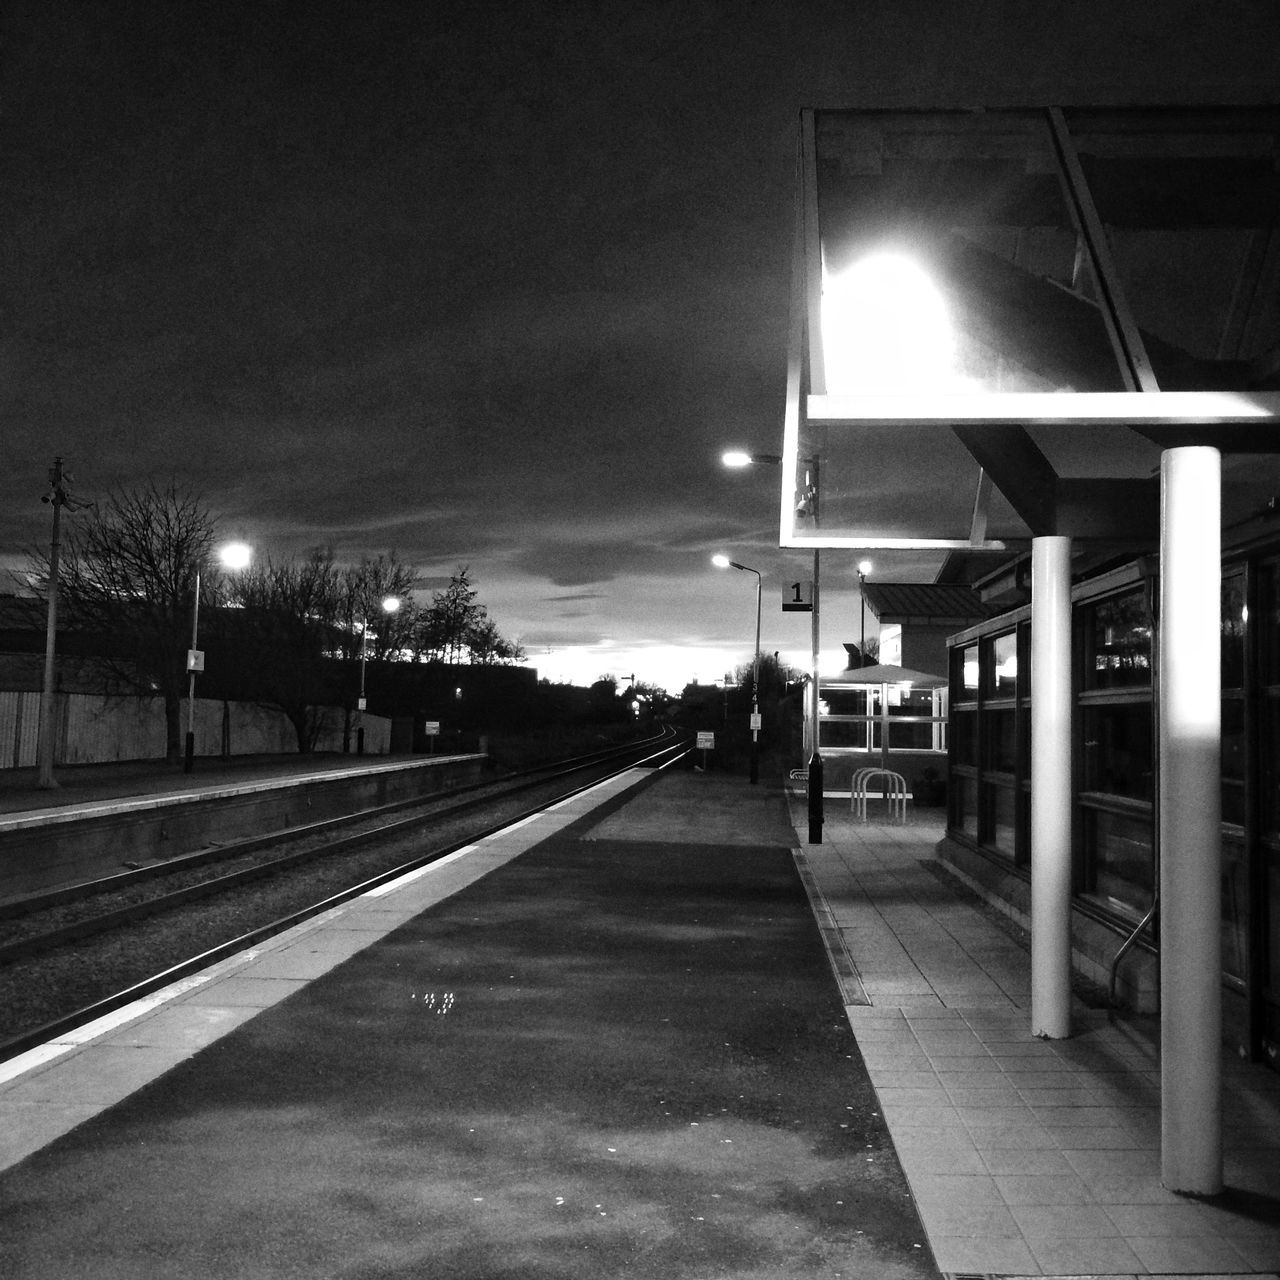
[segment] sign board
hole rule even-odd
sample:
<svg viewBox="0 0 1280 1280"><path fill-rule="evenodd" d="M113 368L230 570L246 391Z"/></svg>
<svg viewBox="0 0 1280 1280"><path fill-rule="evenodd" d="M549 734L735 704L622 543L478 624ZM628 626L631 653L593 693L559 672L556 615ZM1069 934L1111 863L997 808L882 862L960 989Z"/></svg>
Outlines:
<svg viewBox="0 0 1280 1280"><path fill-rule="evenodd" d="M187 666L186 668L189 673L195 672L197 673L205 671L205 656L204 651L193 649L189 649L187 655Z"/></svg>
<svg viewBox="0 0 1280 1280"><path fill-rule="evenodd" d="M433 737L439 735L440 731L440 721L425 721L423 727L424 735Z"/></svg>
<svg viewBox="0 0 1280 1280"><path fill-rule="evenodd" d="M759 731L762 727L762 713L752 713L750 716L750 727L752 731Z"/></svg>
<svg viewBox="0 0 1280 1280"><path fill-rule="evenodd" d="M714 749L714 732L710 731L698 731L696 737L696 748L703 750Z"/></svg>
<svg viewBox="0 0 1280 1280"><path fill-rule="evenodd" d="M783 591L782 611L787 612L813 612L814 585L812 581L798 581L787 585Z"/></svg>
<svg viewBox="0 0 1280 1280"><path fill-rule="evenodd" d="M363 713L367 708L367 698L363 695L358 697L357 706L357 710Z"/></svg>

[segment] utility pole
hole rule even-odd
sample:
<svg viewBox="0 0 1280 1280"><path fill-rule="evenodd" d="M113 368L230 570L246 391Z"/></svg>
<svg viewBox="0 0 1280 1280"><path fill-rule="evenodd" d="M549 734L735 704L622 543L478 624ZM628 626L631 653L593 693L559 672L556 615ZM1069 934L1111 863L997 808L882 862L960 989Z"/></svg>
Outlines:
<svg viewBox="0 0 1280 1280"><path fill-rule="evenodd" d="M55 711L57 606L58 602L61 509L70 503L66 488L71 479L63 472L62 459L59 455L49 471L50 490L41 500L52 506L52 530L48 586L45 658L40 707L38 758L39 765L38 789L56 789L58 784L53 774L54 751L56 734Z"/></svg>

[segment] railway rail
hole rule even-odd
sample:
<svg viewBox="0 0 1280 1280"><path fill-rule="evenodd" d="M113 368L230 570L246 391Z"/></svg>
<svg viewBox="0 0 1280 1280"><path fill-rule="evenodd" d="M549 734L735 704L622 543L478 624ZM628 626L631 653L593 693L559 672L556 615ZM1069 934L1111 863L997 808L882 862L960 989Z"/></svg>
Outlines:
<svg viewBox="0 0 1280 1280"><path fill-rule="evenodd" d="M689 749L681 737L668 729L657 737L549 765L440 796L408 800L201 851L92 882L3 904L0 914L0 1061L74 1028L528 816L639 763L663 764Z"/></svg>

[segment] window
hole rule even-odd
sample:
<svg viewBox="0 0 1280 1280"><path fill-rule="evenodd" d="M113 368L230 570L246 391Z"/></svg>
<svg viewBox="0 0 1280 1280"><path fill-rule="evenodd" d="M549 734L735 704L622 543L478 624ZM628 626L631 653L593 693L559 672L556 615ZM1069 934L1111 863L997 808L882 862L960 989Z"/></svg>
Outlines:
<svg viewBox="0 0 1280 1280"><path fill-rule="evenodd" d="M1143 591L1139 588L1101 601L1086 609L1086 662L1083 683L1085 688L1100 689L1151 686L1151 666L1152 630Z"/></svg>
<svg viewBox="0 0 1280 1280"><path fill-rule="evenodd" d="M1029 735L1029 700L1025 697L1030 628L1025 618L999 631L952 650L951 772L954 801L950 824L952 831L1011 862L1025 861L1028 823L1026 779Z"/></svg>
<svg viewBox="0 0 1280 1280"><path fill-rule="evenodd" d="M1154 796L1152 718L1151 702L1141 701L1086 707L1083 714L1083 763L1082 790L1150 802Z"/></svg>
<svg viewBox="0 0 1280 1280"><path fill-rule="evenodd" d="M1139 918L1148 910L1154 889L1154 729L1152 695L1152 625L1145 588L1134 586L1084 604L1077 610L1077 628L1082 661L1078 702L1081 733L1079 787L1077 806L1081 893L1127 918Z"/></svg>
<svg viewBox="0 0 1280 1280"><path fill-rule="evenodd" d="M1084 812L1084 834L1089 893L1096 899L1126 915L1140 917L1150 906L1153 890L1152 863L1152 825L1149 813L1127 815L1100 809L1089 809Z"/></svg>

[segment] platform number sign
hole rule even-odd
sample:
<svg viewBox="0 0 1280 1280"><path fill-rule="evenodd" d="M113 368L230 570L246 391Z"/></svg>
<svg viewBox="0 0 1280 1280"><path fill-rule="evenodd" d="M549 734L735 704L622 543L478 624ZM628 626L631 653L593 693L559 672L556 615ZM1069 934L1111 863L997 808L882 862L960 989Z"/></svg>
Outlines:
<svg viewBox="0 0 1280 1280"><path fill-rule="evenodd" d="M814 591L812 581L796 581L784 587L782 608L784 612L812 612Z"/></svg>

